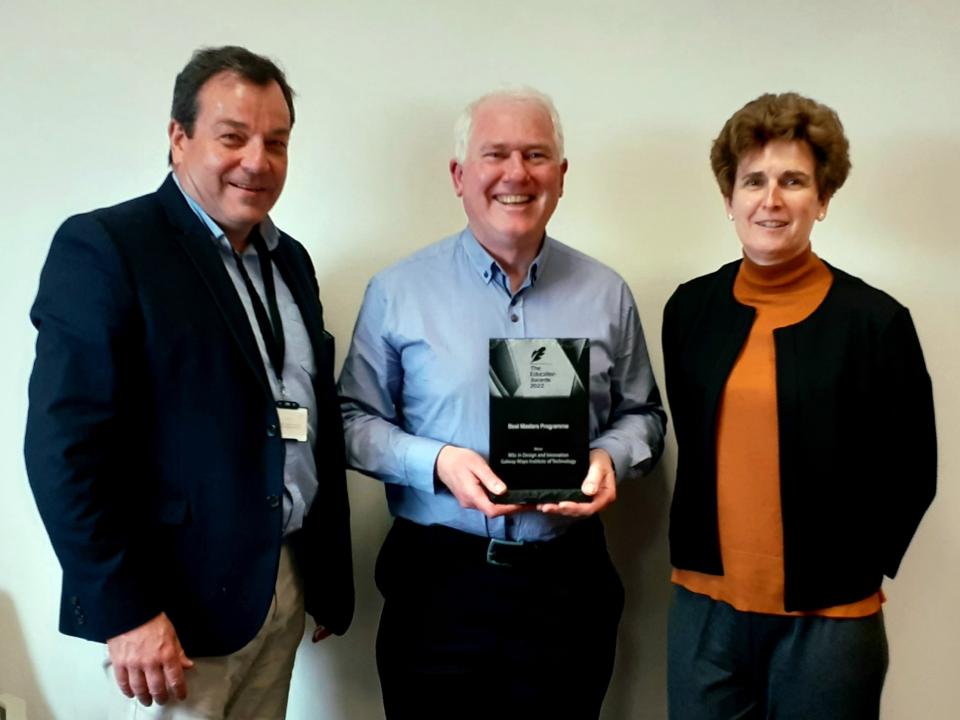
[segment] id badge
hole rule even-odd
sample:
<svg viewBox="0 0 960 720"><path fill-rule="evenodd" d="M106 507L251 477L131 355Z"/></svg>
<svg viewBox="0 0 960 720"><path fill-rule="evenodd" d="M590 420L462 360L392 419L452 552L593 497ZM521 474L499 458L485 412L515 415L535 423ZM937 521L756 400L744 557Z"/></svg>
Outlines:
<svg viewBox="0 0 960 720"><path fill-rule="evenodd" d="M292 401L277 401L276 406L280 424L281 437L286 440L292 440L300 442L306 442L308 438L308 410L297 403Z"/></svg>

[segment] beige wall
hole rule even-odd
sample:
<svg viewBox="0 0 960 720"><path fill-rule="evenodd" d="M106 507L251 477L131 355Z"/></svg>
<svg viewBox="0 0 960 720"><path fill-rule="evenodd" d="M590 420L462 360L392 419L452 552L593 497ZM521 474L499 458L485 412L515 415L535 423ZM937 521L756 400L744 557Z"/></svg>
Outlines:
<svg viewBox="0 0 960 720"><path fill-rule="evenodd" d="M851 137L854 172L813 239L821 256L897 296L914 314L935 386L941 445L940 491L895 582L886 583L892 661L883 704L887 720L947 719L960 707L960 495L958 476L960 313L958 226L960 11L952 0L760 2L698 0L668 3L604 0L591 3L422 0L411 2L128 2L101 0L79 3L3 0L0 30L0 148L2 240L0 398L0 690L26 697L31 718L97 718L102 714L101 647L56 634L59 571L26 485L20 447L34 335L26 317L51 234L66 215L154 190L165 174L165 128L174 75L197 45L239 43L282 60L299 95L289 180L274 219L311 250L342 361L367 277L393 260L462 226L464 219L446 177L452 122L466 100L504 81L531 83L552 94L565 121L570 173L551 233L617 268L637 296L658 376L663 377L658 339L662 304L677 284L739 254L706 161L709 144L730 112L762 92L796 89L836 107ZM615 675L605 718L664 718L664 628L667 597L666 514L675 455L672 436L664 460L651 478L623 489L620 503L608 513L612 549L629 591ZM380 486L358 475L351 478L359 608L348 636L301 648L289 718L374 718L381 716L372 649L379 601L371 581L373 557L389 522ZM877 438L878 453L910 453L898 443L898 398L889 398L889 436ZM580 627L558 628L558 632L590 632L590 618Z"/></svg>

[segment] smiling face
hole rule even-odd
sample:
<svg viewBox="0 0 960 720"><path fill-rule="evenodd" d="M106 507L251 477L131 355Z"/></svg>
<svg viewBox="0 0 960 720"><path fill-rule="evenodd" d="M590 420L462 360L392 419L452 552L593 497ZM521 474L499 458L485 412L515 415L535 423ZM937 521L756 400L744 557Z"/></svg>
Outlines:
<svg viewBox="0 0 960 720"><path fill-rule="evenodd" d="M204 84L197 96L199 109L191 138L179 122L171 121L169 131L173 169L182 187L224 231L235 248L243 250L249 231L265 218L277 200L284 185L287 168L287 148L291 127L289 108L278 84L274 81L260 87L231 72L223 72L214 76Z"/></svg>
<svg viewBox="0 0 960 720"><path fill-rule="evenodd" d="M505 98L495 98L482 103L474 111L471 133L464 162L450 161L450 171L457 196L462 198L469 225L477 240L495 256L522 251L535 251L544 236L546 226L562 193L567 163L558 153L551 119L547 110L535 102Z"/></svg>
<svg viewBox="0 0 960 720"><path fill-rule="evenodd" d="M774 140L747 153L739 161L732 197L725 200L727 211L733 218L736 230L746 256L758 265L772 265L786 261L802 253L809 246L811 230L814 222L825 217L829 199L819 199L815 176L815 160L808 142L795 140Z"/></svg>

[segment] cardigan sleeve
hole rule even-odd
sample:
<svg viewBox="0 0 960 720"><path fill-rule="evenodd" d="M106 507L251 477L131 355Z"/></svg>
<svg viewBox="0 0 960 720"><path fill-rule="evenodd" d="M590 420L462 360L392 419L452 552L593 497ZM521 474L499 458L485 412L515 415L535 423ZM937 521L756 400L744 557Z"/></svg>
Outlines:
<svg viewBox="0 0 960 720"><path fill-rule="evenodd" d="M893 316L880 337L877 360L884 388L876 390L890 400L883 415L899 419L887 427L896 427L897 438L892 438L894 449L887 459L887 470L881 478L881 505L884 516L884 529L882 561L884 574L891 578L895 576L908 546L926 510L934 497L936 488L937 450L932 388L917 334L908 310L902 306Z"/></svg>
<svg viewBox="0 0 960 720"><path fill-rule="evenodd" d="M664 367L664 382L672 419L676 432L679 437L678 416L677 409L679 405L679 389L677 385L677 375L679 371L677 367L678 343L677 311L676 307L677 299L677 292L675 291L668 300L664 308L661 330L661 339Z"/></svg>

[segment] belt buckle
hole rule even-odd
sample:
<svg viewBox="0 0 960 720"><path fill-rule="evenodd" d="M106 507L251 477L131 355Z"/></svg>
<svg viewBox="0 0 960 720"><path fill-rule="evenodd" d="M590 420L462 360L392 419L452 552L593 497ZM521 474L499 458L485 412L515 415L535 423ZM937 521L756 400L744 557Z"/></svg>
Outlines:
<svg viewBox="0 0 960 720"><path fill-rule="evenodd" d="M500 540L492 537L489 541L486 554L486 562L489 564L504 567L516 567L515 557L511 559L514 550L523 547L524 543L519 541Z"/></svg>

